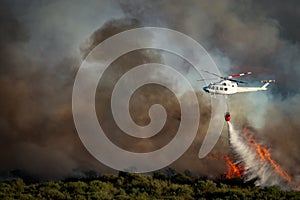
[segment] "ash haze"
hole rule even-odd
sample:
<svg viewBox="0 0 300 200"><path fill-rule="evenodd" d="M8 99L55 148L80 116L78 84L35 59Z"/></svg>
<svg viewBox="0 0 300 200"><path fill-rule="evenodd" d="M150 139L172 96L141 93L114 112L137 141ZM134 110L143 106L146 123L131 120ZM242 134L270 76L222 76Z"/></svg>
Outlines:
<svg viewBox="0 0 300 200"><path fill-rule="evenodd" d="M277 83L271 86L267 93L262 92L232 96L229 101L233 124L241 128L245 126L252 129L256 138L270 148L273 158L292 176L294 181L300 181L300 120L300 51L299 40L300 30L298 25L300 9L299 1L206 1L202 0L176 1L137 1L131 0L121 1L91 1L87 3L80 1L11 1L5 0L0 2L0 99L0 175L4 177L11 176L15 170L20 170L40 179L58 179L81 174L87 171L95 171L101 173L114 171L95 160L82 145L75 128L72 116L72 89L76 73L83 59L96 45L110 36L122 31L138 27L155 26L173 29L188 35L203 45L213 58L224 75L246 71L252 71L253 75L244 79L247 81L266 79L276 79ZM195 141L184 155L170 166L178 171L190 170L193 174L215 178L226 172L226 166L223 160L199 159L198 152L210 119L210 110L209 97L201 91L203 84L195 81L200 78L195 75L193 67L181 59L167 52L144 50L139 52L132 52L117 59L100 82L96 96L96 107L99 120L104 129L109 130L108 137L122 148L132 151L141 152L153 151L163 146L176 134L180 121L180 109L177 101L169 90L155 85L149 85L141 88L132 96L131 113L136 123L141 125L149 123L148 108L154 103L159 103L165 106L168 113L167 123L158 135L152 138L139 140L125 135L119 138L120 132L113 120L109 105L112 88L120 76L134 66L154 61L162 63L167 60L171 63L183 63L178 69L188 77L192 85L197 88L201 114L200 127ZM222 137L214 148L212 154L231 153L227 141L227 131L223 131ZM189 91L184 91L184 95L189 95Z"/></svg>

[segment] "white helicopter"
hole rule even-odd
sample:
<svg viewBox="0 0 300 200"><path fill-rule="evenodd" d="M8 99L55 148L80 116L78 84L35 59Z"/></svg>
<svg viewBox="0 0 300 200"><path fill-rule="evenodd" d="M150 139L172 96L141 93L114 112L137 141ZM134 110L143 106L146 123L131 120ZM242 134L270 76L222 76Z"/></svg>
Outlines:
<svg viewBox="0 0 300 200"><path fill-rule="evenodd" d="M261 82L265 84L260 87L239 87L238 85L239 83L243 84L247 84L248 83L242 81L236 80L234 78L252 74L252 72L247 72L233 75L226 77L222 77L216 74L207 71L203 71L212 75L216 76L221 79L220 81L211 83L207 86L203 87L203 89L205 92L213 94L213 95L217 94L224 95L227 99L227 95L230 95L238 93L250 92L263 91L267 90L267 86L271 83L276 81L274 80L262 80ZM226 122L230 121L231 117L230 113L226 112L224 116ZM197 81L201 81L203 80L199 80Z"/></svg>
<svg viewBox="0 0 300 200"><path fill-rule="evenodd" d="M275 80L262 80L261 82L265 84L260 87L241 87L240 88L239 83L246 84L248 83L242 81L236 80L234 78L252 74L252 72L247 72L233 75L226 77L222 77L216 74L207 71L203 71L212 75L216 76L221 79L220 81L211 83L207 86L203 87L203 90L208 93L215 94L226 95L230 95L238 93L249 92L263 91L267 90L267 86L272 82L275 82Z"/></svg>

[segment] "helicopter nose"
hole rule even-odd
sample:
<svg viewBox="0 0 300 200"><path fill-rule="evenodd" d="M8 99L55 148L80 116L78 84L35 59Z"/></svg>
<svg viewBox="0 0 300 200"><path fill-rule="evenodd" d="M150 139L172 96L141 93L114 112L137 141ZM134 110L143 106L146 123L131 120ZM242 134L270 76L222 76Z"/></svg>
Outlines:
<svg viewBox="0 0 300 200"><path fill-rule="evenodd" d="M208 93L209 91L207 86L203 87L203 90Z"/></svg>

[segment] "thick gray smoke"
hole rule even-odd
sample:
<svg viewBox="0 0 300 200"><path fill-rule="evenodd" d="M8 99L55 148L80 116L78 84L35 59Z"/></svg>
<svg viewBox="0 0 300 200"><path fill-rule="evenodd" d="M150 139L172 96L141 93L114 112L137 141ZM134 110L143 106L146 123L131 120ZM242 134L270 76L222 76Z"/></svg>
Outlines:
<svg viewBox="0 0 300 200"><path fill-rule="evenodd" d="M13 170L19 169L42 178L61 178L78 172L92 170L99 172L111 172L112 170L100 164L88 154L78 138L73 122L71 110L71 95L74 78L81 61L91 49L108 37L124 30L145 26L157 26L171 28L191 36L207 49L224 75L245 71L253 71L253 76L244 79L249 81L272 78L278 80L267 93L244 94L230 98L230 109L234 122L240 127L246 125L255 128L258 137L270 147L275 160L294 177L300 174L299 142L300 82L299 28L297 22L299 15L299 1L292 1L288 4L277 1L212 1L192 0L187 2L166 0L162 1L129 1L91 1L87 3L79 1L34 1L23 3L19 1L2 1L0 8L0 93L1 97L0 128L0 170L4 175ZM177 130L180 119L180 114L177 101L169 91L158 86L149 86L141 88L133 97L131 110L133 118L139 125L148 124L148 107L154 103L162 103L168 112L167 124L159 135L151 140L138 140L125 136L120 138L108 105L111 89L120 76L134 66L151 61L164 62L164 58L183 65L181 71L185 73L195 87L199 87L199 95L201 118L199 132L195 141L189 150L177 161L170 166L179 171L189 170L196 174L217 177L225 171L225 165L223 161L205 159L199 160L197 156L210 116L209 97L201 92L202 85L195 81L193 68L183 60L165 52L151 51L133 52L118 59L107 72L98 89L96 104L99 121L107 130L112 130L109 136L117 144L128 150L143 152L157 149L166 144ZM211 153L230 152L227 141L221 139Z"/></svg>
<svg viewBox="0 0 300 200"><path fill-rule="evenodd" d="M271 86L266 93L261 92L249 94L243 94L229 97L229 108L235 123L240 127L246 126L255 128L258 138L268 145L275 160L289 172L294 177L299 176L299 134L300 128L299 124L300 108L299 101L300 84L299 80L300 72L299 67L300 61L299 28L296 24L299 17L299 2L293 1L287 5L279 1L241 1L200 1L185 2L163 1L149 4L145 0L135 4L131 1L121 2L121 6L127 16L140 19L147 26L163 26L178 30L193 37L208 49L224 75L251 70L254 74L244 79L258 85L254 80L270 79L276 79L277 83ZM214 148L217 152L225 147L221 145Z"/></svg>

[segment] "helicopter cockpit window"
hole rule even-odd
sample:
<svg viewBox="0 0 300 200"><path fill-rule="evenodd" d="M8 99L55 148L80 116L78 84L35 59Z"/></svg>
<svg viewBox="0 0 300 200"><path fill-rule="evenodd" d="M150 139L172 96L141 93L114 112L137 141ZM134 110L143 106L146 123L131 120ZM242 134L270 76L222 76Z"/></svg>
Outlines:
<svg viewBox="0 0 300 200"><path fill-rule="evenodd" d="M226 86L226 83L223 83L224 86Z"/></svg>
<svg viewBox="0 0 300 200"><path fill-rule="evenodd" d="M227 88L224 88L225 91L227 91Z"/></svg>

